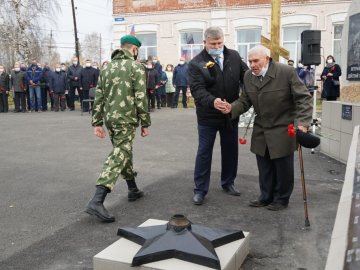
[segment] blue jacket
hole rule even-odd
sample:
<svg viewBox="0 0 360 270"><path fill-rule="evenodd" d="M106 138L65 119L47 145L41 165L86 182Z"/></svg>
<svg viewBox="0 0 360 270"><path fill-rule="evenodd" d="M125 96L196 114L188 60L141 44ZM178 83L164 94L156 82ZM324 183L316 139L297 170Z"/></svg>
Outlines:
<svg viewBox="0 0 360 270"><path fill-rule="evenodd" d="M34 82L32 83L38 84L40 80L42 77L42 69L36 65L32 65L28 67L26 73L26 77L28 81L32 80Z"/></svg>
<svg viewBox="0 0 360 270"><path fill-rule="evenodd" d="M48 77L50 89L56 93L63 94L65 93L66 92L64 91L69 89L68 86L67 78L65 72L61 72L54 72Z"/></svg>
<svg viewBox="0 0 360 270"><path fill-rule="evenodd" d="M179 86L183 86L187 87L189 86L188 77L188 65L186 64L180 65L180 64L175 67L173 75L173 85Z"/></svg>

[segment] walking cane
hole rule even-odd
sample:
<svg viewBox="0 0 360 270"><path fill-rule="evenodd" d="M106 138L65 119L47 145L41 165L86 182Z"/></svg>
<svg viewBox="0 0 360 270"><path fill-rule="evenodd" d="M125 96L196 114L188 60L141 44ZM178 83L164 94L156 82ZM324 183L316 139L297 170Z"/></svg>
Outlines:
<svg viewBox="0 0 360 270"><path fill-rule="evenodd" d="M303 161L302 148L300 144L298 145L299 159L301 175L301 180L303 196L304 205L305 221L305 227L310 227L310 224L308 216L307 201L306 188L305 184L304 169Z"/></svg>

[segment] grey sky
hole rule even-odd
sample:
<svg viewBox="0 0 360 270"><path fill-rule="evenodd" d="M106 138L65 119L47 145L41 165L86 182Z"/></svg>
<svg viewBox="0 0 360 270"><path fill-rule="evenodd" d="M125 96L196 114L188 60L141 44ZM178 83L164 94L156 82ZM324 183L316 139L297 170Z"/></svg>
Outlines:
<svg viewBox="0 0 360 270"><path fill-rule="evenodd" d="M75 4L77 8L76 12L77 20L78 35L80 42L84 39L85 35L95 32L97 33L101 33L102 37L102 42L105 52L101 57L105 60L110 58L112 35L112 1L108 0L74 0ZM63 12L57 16L57 27L53 29L54 38L59 48L58 50L61 55L61 61L68 61L74 54L74 42L73 21L71 5L71 0L59 0L62 11Z"/></svg>

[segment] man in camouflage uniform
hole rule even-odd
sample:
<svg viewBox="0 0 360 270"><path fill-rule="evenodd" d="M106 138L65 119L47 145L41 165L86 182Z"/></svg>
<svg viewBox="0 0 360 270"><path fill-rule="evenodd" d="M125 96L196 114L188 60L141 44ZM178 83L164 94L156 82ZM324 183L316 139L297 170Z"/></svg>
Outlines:
<svg viewBox="0 0 360 270"><path fill-rule="evenodd" d="M113 52L112 57L112 61L101 72L97 86L93 112L92 113L92 123L95 135L100 138L105 138L105 131L102 126L105 125L108 130L109 136L113 146L113 150L109 155L104 164L103 170L97 181L95 194L91 201L87 204L85 212L96 216L103 221L112 223L115 219L113 215L109 214L103 204L106 196L114 187L118 177L120 174L126 181L129 189L128 196L128 201L134 201L143 196L143 192L138 189L135 181L136 173L133 169L132 158L132 143L135 136L136 127L141 126L141 136L144 137L149 134L148 128L151 124L146 95L146 82L145 71L142 65L134 60L137 56L141 42L134 36L129 35L121 37L121 49Z"/></svg>

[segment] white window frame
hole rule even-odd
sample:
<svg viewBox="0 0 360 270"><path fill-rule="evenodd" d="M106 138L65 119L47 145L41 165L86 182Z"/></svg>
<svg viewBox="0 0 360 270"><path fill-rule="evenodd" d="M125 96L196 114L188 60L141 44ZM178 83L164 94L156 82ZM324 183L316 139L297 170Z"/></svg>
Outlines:
<svg viewBox="0 0 360 270"><path fill-rule="evenodd" d="M334 23L333 26L332 44L333 45L332 48L332 54L334 57L336 61L337 62L341 62L341 54L342 52L341 47L342 33L340 38L335 38L335 27L338 26L342 26L344 29L344 23L338 22L339 23ZM338 42L340 42L340 57L338 57L338 55L335 55L335 44L336 40Z"/></svg>
<svg viewBox="0 0 360 270"><path fill-rule="evenodd" d="M140 49L142 52L145 48L145 59L140 59L143 60L147 60L149 56L148 49L149 48L155 48L156 50L156 55L150 55L153 56L157 56L158 52L158 45L157 47L158 43L157 41L158 37L158 33L154 31L144 32L136 33L136 36L140 35L144 35L155 34L156 45L155 46L151 45L152 46L146 45L142 45L140 48Z"/></svg>
<svg viewBox="0 0 360 270"><path fill-rule="evenodd" d="M284 38L285 36L285 29L288 28L303 27L307 27L309 28L304 30L311 30L312 25L310 24L295 24L293 25L286 25L282 26L282 47L285 48L285 43L295 43L296 47L295 49L296 53L301 52L301 33L300 34L297 40L286 40L286 42ZM290 59L294 61L294 66L297 66L297 64L301 57L301 53L300 54L295 56L290 55ZM287 63L287 60L283 58L282 58L281 62L283 63Z"/></svg>
<svg viewBox="0 0 360 270"><path fill-rule="evenodd" d="M238 49L238 48L240 45L245 46L243 45L247 46L246 55L239 55L244 59L242 60L246 63L248 62L248 58L247 53L253 44L254 46L259 45L261 44L262 27L249 27L247 28L239 28L235 29L236 43L236 49L240 54L240 52ZM238 41L238 31L243 31L245 30L259 30L260 32L260 40L257 42L244 42L242 43Z"/></svg>
<svg viewBox="0 0 360 270"><path fill-rule="evenodd" d="M204 46L203 42L201 43L188 44L184 44L180 43L182 42L181 34L186 33L201 32L202 40L203 40L204 30L202 29L181 29L183 30L179 31L179 58L183 56L182 53L182 46L189 46L190 44L191 50L191 55L190 59L191 59L195 56L193 52L193 46L202 46L202 50L204 47Z"/></svg>

